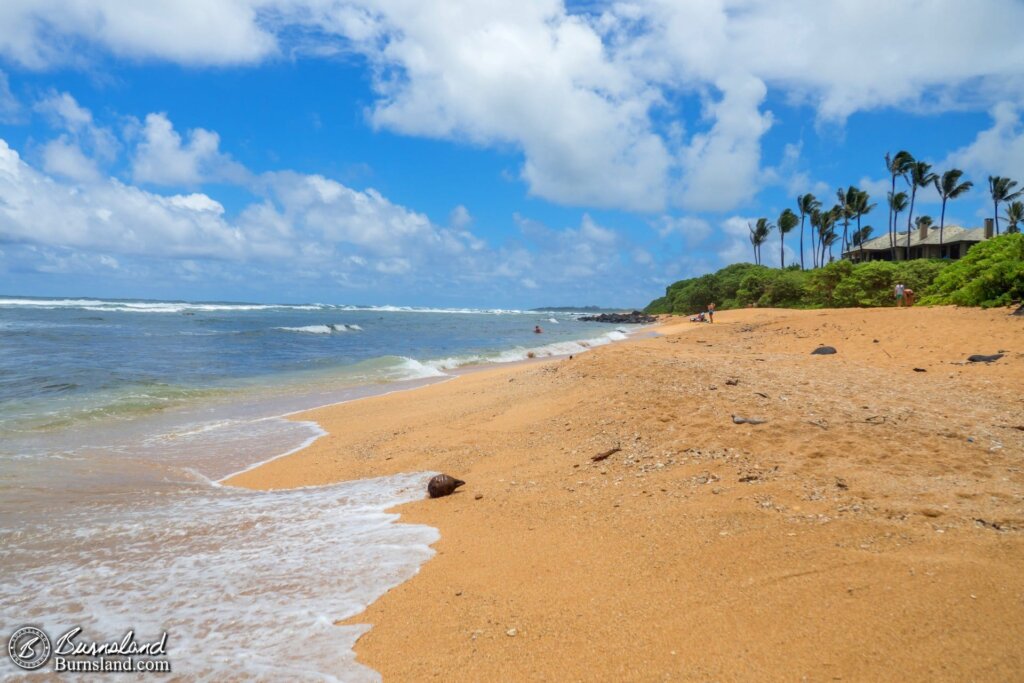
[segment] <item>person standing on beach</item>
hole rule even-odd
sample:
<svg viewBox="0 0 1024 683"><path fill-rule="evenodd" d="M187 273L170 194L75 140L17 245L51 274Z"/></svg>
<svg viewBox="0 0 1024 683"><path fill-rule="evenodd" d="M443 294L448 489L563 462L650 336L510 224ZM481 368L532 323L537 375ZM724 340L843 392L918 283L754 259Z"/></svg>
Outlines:
<svg viewBox="0 0 1024 683"><path fill-rule="evenodd" d="M708 322L713 324L713 317L715 310L715 303L708 303L707 312Z"/></svg>
<svg viewBox="0 0 1024 683"><path fill-rule="evenodd" d="M895 287L895 291L896 307L903 307L904 303L905 288L902 283L897 283Z"/></svg>

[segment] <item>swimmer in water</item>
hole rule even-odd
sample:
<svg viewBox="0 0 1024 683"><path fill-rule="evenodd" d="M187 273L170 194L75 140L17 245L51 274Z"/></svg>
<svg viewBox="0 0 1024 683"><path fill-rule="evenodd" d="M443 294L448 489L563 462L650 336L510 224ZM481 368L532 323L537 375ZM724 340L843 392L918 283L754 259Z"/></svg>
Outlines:
<svg viewBox="0 0 1024 683"><path fill-rule="evenodd" d="M543 332L543 331L539 325L536 325L534 330L534 334L535 333L539 334Z"/></svg>

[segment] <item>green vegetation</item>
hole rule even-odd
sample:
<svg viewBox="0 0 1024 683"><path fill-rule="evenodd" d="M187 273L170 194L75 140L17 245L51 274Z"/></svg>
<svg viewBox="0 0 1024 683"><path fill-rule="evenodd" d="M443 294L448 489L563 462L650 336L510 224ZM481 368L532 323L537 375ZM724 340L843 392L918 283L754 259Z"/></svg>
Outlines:
<svg viewBox="0 0 1024 683"><path fill-rule="evenodd" d="M812 271L802 271L796 266L781 270L747 263L733 264L714 273L676 282L667 288L666 295L650 303L644 312L655 314L662 313L691 314L705 309L713 301L718 309L739 308L754 305L761 307L812 308L827 307L864 307L894 305L892 292L896 282L902 282L916 292L923 292L947 266L948 262L937 260L920 260L895 263L880 261L855 265L843 259Z"/></svg>
<svg viewBox="0 0 1024 683"><path fill-rule="evenodd" d="M962 259L955 261L921 259L895 262L881 261L854 264L846 260L835 261L815 270L801 271L797 265L782 270L748 263L733 264L714 273L676 282L667 288L666 295L650 303L644 312L655 314L662 313L691 314L703 310L713 301L720 310L747 306L801 308L838 307L874 307L894 305L893 290L896 283L901 283L918 294L919 303L930 305L950 304L988 307L1005 305L1024 299L1024 233L1010 233L974 245Z"/></svg>
<svg viewBox="0 0 1024 683"><path fill-rule="evenodd" d="M922 300L926 304L950 304L989 307L1006 305L1024 299L1024 233L1010 233L978 244L971 248L965 256L951 265L938 275Z"/></svg>
<svg viewBox="0 0 1024 683"><path fill-rule="evenodd" d="M894 305L893 289L898 282L915 292L921 304L951 304L989 307L1024 300L1024 237L1018 232L1024 220L1024 188L1017 189L1018 183L1006 177L990 176L988 181L993 207L996 237L973 246L960 261L910 259L910 243L914 225L919 231L934 224L931 216L914 214L917 189L934 186L942 201L939 223L939 246L943 245L946 204L970 191L974 183L961 180L964 171L954 168L939 174L904 150L884 157L892 188L887 194L890 259L855 264L845 259L835 260L832 246L839 242L842 254L863 246L873 232L872 226L861 226L861 219L875 208L868 193L854 186L836 190L837 203L828 209L810 193L797 197L796 212L786 207L773 225L765 216L747 225L755 263L732 264L714 273L676 282L668 287L665 295L648 304L644 312L690 314L704 310L713 301L719 310L750 306L775 307L873 307ZM780 269L762 265L762 246L776 229L780 235ZM799 263L785 268L785 235L799 228ZM809 226L811 270L805 270L805 227ZM1006 205L1007 234L1000 236L999 205ZM900 214L906 211L906 232L900 232ZM898 179L906 183L909 193L897 190Z"/></svg>

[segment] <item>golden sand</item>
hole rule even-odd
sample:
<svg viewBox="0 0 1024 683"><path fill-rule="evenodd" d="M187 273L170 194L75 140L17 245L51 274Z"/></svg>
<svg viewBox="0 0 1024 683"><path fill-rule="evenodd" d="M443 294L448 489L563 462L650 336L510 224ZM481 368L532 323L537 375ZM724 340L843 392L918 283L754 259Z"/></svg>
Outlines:
<svg viewBox="0 0 1024 683"><path fill-rule="evenodd" d="M401 507L402 519L440 528L436 554L414 579L394 589L352 621L374 625L356 646L359 659L391 681L776 680L1010 681L1024 678L1024 319L998 311L917 308L827 311L744 310L719 312L714 325L685 323L662 326L663 337L606 346L575 358L478 372L446 383L305 413L330 433L307 449L239 476L231 484L260 488L292 487L401 472L432 470L450 473L469 482L455 496ZM968 354L1008 352L995 364L964 364ZM836 356L809 355L819 343L835 346ZM767 420L761 425L733 424L732 415ZM617 446L622 449L597 464L590 458Z"/></svg>

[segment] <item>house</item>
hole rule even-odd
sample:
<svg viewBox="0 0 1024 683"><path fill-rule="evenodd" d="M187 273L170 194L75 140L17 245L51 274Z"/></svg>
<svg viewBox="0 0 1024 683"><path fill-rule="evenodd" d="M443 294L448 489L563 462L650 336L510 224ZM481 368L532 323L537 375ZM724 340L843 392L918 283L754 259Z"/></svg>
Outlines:
<svg viewBox="0 0 1024 683"><path fill-rule="evenodd" d="M944 226L942 244L939 243L940 231L936 226L923 226L911 232L909 241L910 259L927 258L946 258L954 260L963 257L970 247L993 236L992 219L985 219L985 228L966 228L954 225ZM855 263L876 260L893 260L893 252L888 234L865 241L864 245L852 246L842 255ZM908 237L905 231L897 232L895 255L895 260L906 260L907 254Z"/></svg>

